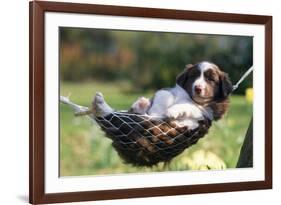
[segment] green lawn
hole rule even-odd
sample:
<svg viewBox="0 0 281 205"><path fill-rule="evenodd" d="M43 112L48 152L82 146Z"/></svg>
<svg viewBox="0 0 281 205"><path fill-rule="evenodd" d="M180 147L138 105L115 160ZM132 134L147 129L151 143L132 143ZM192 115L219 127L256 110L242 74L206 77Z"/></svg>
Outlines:
<svg viewBox="0 0 281 205"><path fill-rule="evenodd" d="M95 123L86 117L74 117L73 112L68 106L60 104L60 176L67 176L107 174L138 172L167 171L209 169L215 169L234 168L236 164L244 137L252 115L252 104L246 101L245 96L234 96L231 97L231 104L228 112L222 120L213 123L208 135L203 138L195 145L186 150L172 161L170 165L165 167L161 164L152 168L137 168L123 163L111 145L111 141L105 137L103 133ZM145 93L131 93L129 84L124 82L120 83L65 83L61 83L60 93L65 96L71 94L71 100L79 105L89 106L96 91L100 91L104 94L106 101L113 107L117 109L126 109L141 95L149 97L153 96L153 91L149 91Z"/></svg>

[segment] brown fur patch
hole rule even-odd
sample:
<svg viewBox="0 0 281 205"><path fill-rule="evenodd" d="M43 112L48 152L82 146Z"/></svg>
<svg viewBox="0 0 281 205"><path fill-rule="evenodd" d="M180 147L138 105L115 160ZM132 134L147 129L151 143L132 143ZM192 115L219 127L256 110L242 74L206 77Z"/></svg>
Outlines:
<svg viewBox="0 0 281 205"><path fill-rule="evenodd" d="M222 118L222 117L226 112L229 106L229 99L226 99L220 102L215 102L210 104L209 107L212 109L213 113L214 120L218 120Z"/></svg>

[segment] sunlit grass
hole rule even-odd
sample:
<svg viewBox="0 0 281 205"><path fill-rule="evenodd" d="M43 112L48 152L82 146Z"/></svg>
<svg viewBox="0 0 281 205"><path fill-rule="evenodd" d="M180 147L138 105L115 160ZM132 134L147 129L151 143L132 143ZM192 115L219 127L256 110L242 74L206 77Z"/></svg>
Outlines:
<svg viewBox="0 0 281 205"><path fill-rule="evenodd" d="M168 171L173 171L193 169L214 169L235 168L242 143L252 115L252 104L249 103L244 96L237 96L233 95L231 99L230 109L223 119L217 122L214 122L208 134L195 145L186 150L172 161L170 165L165 167L160 162L160 165L152 168L137 168L123 163L111 145L111 141L105 137L99 127L86 117L74 117L71 109L64 105L60 105L60 176L67 176L109 174L135 172ZM154 92L150 91L143 93L134 93L130 92L130 86L127 82L117 83L108 83L89 82L85 83L61 83L60 94L66 96L71 94L70 99L80 105L90 106L92 98L97 91L101 91L111 106L117 109L126 109L141 95L148 97L152 96Z"/></svg>

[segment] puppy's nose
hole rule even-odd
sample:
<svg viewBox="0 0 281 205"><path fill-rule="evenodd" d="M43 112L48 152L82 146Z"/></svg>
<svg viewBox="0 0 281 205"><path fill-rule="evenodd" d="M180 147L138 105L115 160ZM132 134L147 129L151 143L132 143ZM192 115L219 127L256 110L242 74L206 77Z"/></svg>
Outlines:
<svg viewBox="0 0 281 205"><path fill-rule="evenodd" d="M194 89L196 93L196 94L200 94L202 90L202 87L200 85L196 85L194 88Z"/></svg>

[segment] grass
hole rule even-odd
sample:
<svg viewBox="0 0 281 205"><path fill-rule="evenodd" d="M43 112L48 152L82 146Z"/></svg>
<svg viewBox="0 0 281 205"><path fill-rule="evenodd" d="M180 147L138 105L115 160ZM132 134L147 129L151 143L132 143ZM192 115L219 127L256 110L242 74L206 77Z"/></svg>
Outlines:
<svg viewBox="0 0 281 205"><path fill-rule="evenodd" d="M106 174L111 174L137 172L166 171L193 170L235 168L243 140L252 115L252 104L246 101L245 96L238 96L232 95L231 100L230 109L223 119L217 122L214 122L207 135L195 145L187 149L173 160L170 165L164 167L162 163L152 168L139 168L123 163L111 145L111 141L105 137L99 127L86 117L74 117L71 109L65 105L60 105L60 176L67 176L93 175ZM153 95L153 91L148 91L144 93L131 93L129 84L124 82L114 83L99 83L95 82L75 83L69 83L63 82L60 89L61 94L66 96L71 94L71 100L76 103L85 106L90 106L92 98L97 91L101 91L104 95L107 102L113 107L117 109L127 109L140 95L150 97Z"/></svg>

